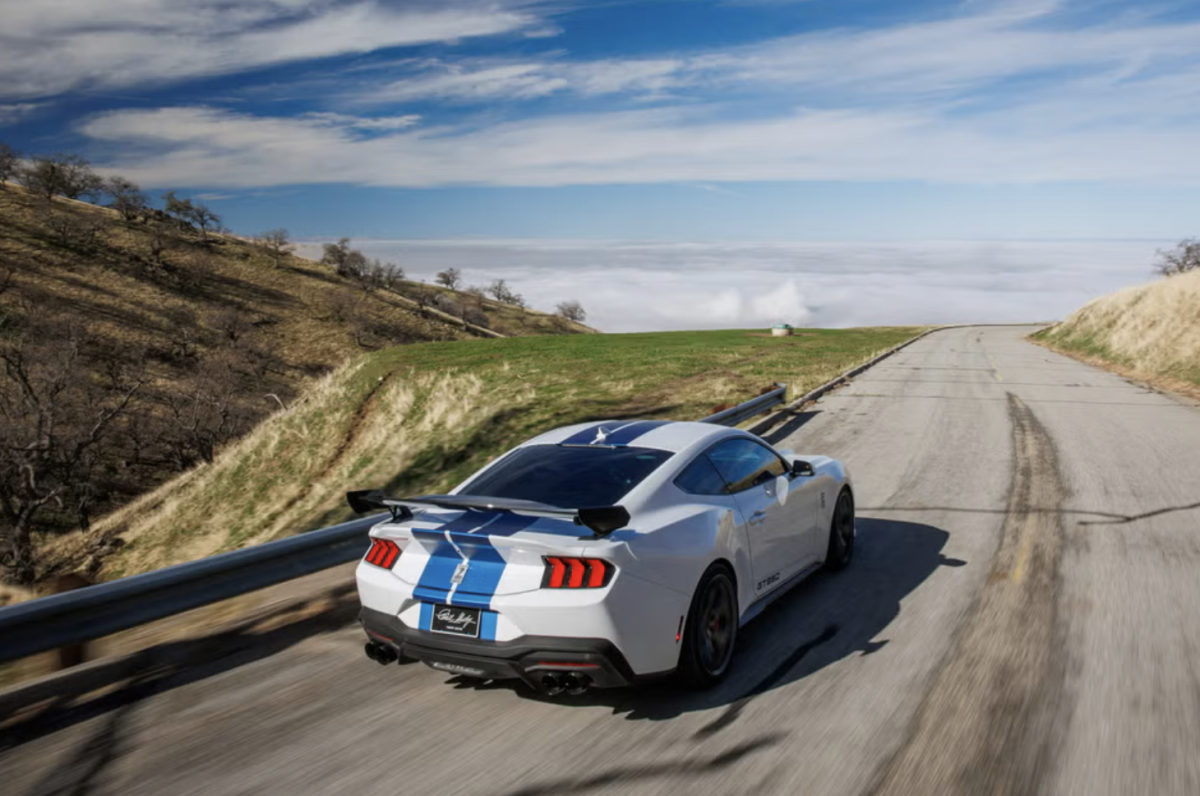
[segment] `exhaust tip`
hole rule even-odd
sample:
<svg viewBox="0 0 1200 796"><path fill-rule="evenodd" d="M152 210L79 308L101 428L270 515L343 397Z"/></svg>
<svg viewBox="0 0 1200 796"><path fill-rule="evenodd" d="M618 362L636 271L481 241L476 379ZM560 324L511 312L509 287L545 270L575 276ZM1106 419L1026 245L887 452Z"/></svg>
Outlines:
<svg viewBox="0 0 1200 796"><path fill-rule="evenodd" d="M364 647L364 651L368 658L382 665L387 665L398 661L398 653L390 647L376 642L367 642Z"/></svg>
<svg viewBox="0 0 1200 796"><path fill-rule="evenodd" d="M542 675L539 682L542 692L548 696L556 696L562 693L565 689L563 681L558 675L551 673L547 673Z"/></svg>
<svg viewBox="0 0 1200 796"><path fill-rule="evenodd" d="M580 695L586 692L589 688L591 684L591 678L586 675L567 674L563 676L562 681L564 688L569 695Z"/></svg>

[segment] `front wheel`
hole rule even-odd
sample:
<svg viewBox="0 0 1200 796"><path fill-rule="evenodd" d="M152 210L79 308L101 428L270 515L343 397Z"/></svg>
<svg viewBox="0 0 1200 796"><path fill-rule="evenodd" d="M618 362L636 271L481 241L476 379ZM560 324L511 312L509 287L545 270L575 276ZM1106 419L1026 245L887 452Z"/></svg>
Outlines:
<svg viewBox="0 0 1200 796"><path fill-rule="evenodd" d="M825 566L832 570L840 570L849 564L853 556L855 538L854 505L853 497L848 489L843 489L838 498L832 518Z"/></svg>
<svg viewBox="0 0 1200 796"><path fill-rule="evenodd" d="M731 575L724 567L716 566L705 573L692 600L683 638L680 663L680 675L685 684L694 688L709 688L720 682L729 670L737 638L738 620L736 590Z"/></svg>

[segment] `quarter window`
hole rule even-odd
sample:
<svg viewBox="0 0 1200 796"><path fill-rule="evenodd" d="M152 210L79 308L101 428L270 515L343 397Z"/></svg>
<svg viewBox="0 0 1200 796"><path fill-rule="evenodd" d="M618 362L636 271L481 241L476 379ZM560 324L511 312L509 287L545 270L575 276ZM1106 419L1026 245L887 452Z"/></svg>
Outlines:
<svg viewBox="0 0 1200 796"><path fill-rule="evenodd" d="M675 485L685 492L696 495L720 495L729 493L728 486L706 454L702 453L683 470L675 480Z"/></svg>
<svg viewBox="0 0 1200 796"><path fill-rule="evenodd" d="M789 469L780 457L762 444L746 438L734 438L719 443L707 451L707 456L723 478L729 485L729 492L738 493L787 473Z"/></svg>

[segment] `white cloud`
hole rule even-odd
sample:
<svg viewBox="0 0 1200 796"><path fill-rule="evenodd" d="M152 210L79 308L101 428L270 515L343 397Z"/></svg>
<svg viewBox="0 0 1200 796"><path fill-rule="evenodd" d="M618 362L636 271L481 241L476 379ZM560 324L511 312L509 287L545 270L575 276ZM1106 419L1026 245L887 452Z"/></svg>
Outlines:
<svg viewBox="0 0 1200 796"><path fill-rule="evenodd" d="M237 4L222 0L77 0L9 0L3 7L4 27L0 31L0 97L26 97L51 95L71 90L157 83L200 76L235 73L263 66L401 46L513 32L538 24L538 19L525 10L493 2L386 2L382 0L246 0Z"/></svg>
<svg viewBox="0 0 1200 796"><path fill-rule="evenodd" d="M1065 129L1055 122L954 120L916 112L851 110L800 110L767 119L709 119L701 109L664 109L545 117L466 130L422 126L364 138L352 123L340 126L324 119L254 117L205 108L172 108L152 111L120 111L95 116L80 129L95 140L120 145L109 165L148 186L246 187L312 183L336 183L420 187L451 184L530 185L787 180L914 180L1013 183L1082 180L1161 180L1171 182L1200 182L1200 162L1191 157L1200 142L1200 134L1189 128Z"/></svg>
<svg viewBox="0 0 1200 796"><path fill-rule="evenodd" d="M24 119L46 104L44 103L17 103L13 104L0 104L0 126L5 126L14 124Z"/></svg>
<svg viewBox="0 0 1200 796"><path fill-rule="evenodd" d="M354 241L369 256L400 262L410 276L432 281L438 270L459 267L467 283L484 284L503 277L537 309L548 311L565 298L579 299L589 314L587 322L609 332L712 328L764 328L778 322L824 327L971 322L1034 322L1061 318L1087 301L1128 284L1146 281L1156 243L1035 243L943 242L866 244L826 243L719 244L553 241ZM302 246L305 256L319 256L320 244Z"/></svg>
<svg viewBox="0 0 1200 796"><path fill-rule="evenodd" d="M116 111L91 118L81 130L121 154L111 164L146 184L243 187L332 182L414 187L461 184L549 186L566 184L788 180L917 180L966 183L1141 180L1174 183L1200 183L1200 50L1200 24L1161 24L1141 19L1074 27L1057 16L1056 3L1004 2L981 9L973 3L958 17L872 30L825 31L679 57L572 62L561 53L541 60L408 60L392 64L407 77L375 86L376 72L355 73L342 93L345 103L426 101L496 103L573 93L581 97L609 97L608 110L544 115L521 120L507 112L468 118L449 128L431 111L417 128L412 114L394 114L372 120L332 112L279 119L203 108ZM340 5L352 30L382 7ZM624 98L669 100L680 95L687 101L629 108ZM1000 84L1020 78L1020 91Z"/></svg>

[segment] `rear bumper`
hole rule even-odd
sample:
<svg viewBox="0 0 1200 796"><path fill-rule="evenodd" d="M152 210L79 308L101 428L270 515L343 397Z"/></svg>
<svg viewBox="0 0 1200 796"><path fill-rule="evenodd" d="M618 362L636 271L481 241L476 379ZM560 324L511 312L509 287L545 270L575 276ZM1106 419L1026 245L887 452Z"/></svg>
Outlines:
<svg viewBox="0 0 1200 796"><path fill-rule="evenodd" d="M407 627L395 616L363 606L359 616L363 628L372 639L390 646L403 656L419 660L438 670L484 679L520 679L534 688L538 688L538 678L546 672L571 672L588 676L595 687L620 687L660 676L636 676L622 654L611 642L602 639L526 636L510 641L491 641L436 634Z"/></svg>

